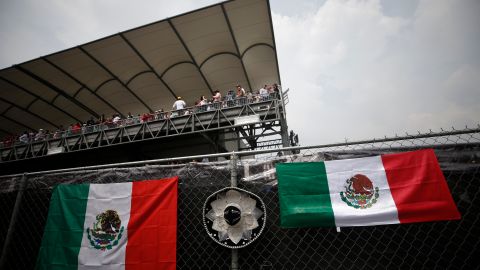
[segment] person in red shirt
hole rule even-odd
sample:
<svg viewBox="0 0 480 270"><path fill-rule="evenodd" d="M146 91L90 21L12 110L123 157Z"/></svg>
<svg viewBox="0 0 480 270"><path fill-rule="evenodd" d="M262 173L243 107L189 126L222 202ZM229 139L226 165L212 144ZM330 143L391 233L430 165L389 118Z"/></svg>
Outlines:
<svg viewBox="0 0 480 270"><path fill-rule="evenodd" d="M72 126L72 133L76 134L79 133L80 133L82 125L81 124L77 122L76 124Z"/></svg>
<svg viewBox="0 0 480 270"><path fill-rule="evenodd" d="M144 113L141 117L141 122L144 123L148 121L149 121L150 117L151 116L147 113Z"/></svg>

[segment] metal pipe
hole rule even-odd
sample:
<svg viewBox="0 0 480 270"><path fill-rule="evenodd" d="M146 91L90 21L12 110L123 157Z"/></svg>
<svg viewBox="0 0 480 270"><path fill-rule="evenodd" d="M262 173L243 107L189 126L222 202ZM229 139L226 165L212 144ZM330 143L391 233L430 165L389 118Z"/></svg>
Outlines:
<svg viewBox="0 0 480 270"><path fill-rule="evenodd" d="M238 260L238 249L232 249L232 256L231 269L233 270L237 270L239 269Z"/></svg>
<svg viewBox="0 0 480 270"><path fill-rule="evenodd" d="M231 164L230 168L231 178L231 187L237 187L237 156L235 152L232 152L230 158L231 156L231 161L230 159ZM231 262L231 269L233 270L237 270L239 269L238 256L238 249L232 249Z"/></svg>
<svg viewBox="0 0 480 270"><path fill-rule="evenodd" d="M0 269L6 269L6 261L10 244L12 240L12 236L15 230L15 228L19 214L20 207L23 197L24 192L26 185L26 180L27 178L26 174L23 174L21 179L20 182L19 190L17 194L15 203L14 207L12 211L11 217L5 241L3 245L2 252L0 260Z"/></svg>
<svg viewBox="0 0 480 270"><path fill-rule="evenodd" d="M235 152L232 152L230 158L231 156L231 187L237 187L237 156Z"/></svg>

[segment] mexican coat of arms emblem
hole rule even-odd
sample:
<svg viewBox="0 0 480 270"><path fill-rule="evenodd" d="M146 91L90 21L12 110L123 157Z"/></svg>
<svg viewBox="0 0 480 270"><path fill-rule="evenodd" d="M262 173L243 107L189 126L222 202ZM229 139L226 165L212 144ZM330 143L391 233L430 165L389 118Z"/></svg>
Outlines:
<svg viewBox="0 0 480 270"><path fill-rule="evenodd" d="M366 176L362 174L357 174L352 177L346 180L345 191L340 192L340 196L343 202L352 207L356 209L366 209L372 207L372 205L376 203L379 196L379 188L374 186L372 181Z"/></svg>
<svg viewBox="0 0 480 270"><path fill-rule="evenodd" d="M121 226L121 222L120 218L118 214L115 210L106 210L105 212L98 214L92 228L86 228L87 235L90 245L96 249L103 250L109 250L116 246L121 238L125 227Z"/></svg>

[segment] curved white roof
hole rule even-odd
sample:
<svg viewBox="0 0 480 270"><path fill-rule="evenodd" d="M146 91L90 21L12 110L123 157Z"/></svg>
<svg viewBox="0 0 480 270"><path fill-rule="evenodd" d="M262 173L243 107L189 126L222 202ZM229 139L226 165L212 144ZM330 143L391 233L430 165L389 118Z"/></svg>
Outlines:
<svg viewBox="0 0 480 270"><path fill-rule="evenodd" d="M92 116L97 117L103 114L110 116L114 113L125 115L129 112L136 114L161 109L169 110L176 96L181 96L190 106L202 95L210 96L216 88L223 93L239 83L246 89L256 90L265 84L280 83L279 72L270 9L268 0L243 0L224 2L133 29L7 68L0 71L0 134L17 133L30 129L47 129L54 130L60 125L67 126L72 123L88 120Z"/></svg>

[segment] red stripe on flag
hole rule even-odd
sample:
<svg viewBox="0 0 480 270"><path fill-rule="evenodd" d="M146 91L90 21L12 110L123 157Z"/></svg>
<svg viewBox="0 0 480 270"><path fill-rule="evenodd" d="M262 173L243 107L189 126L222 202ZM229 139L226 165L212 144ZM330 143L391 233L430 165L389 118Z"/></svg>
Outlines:
<svg viewBox="0 0 480 270"><path fill-rule="evenodd" d="M128 239L126 253L126 270L143 269L176 269L176 239L177 217L177 185L178 177L174 177L168 179L133 182L130 220L128 226Z"/></svg>
<svg viewBox="0 0 480 270"><path fill-rule="evenodd" d="M400 223L422 222L440 220L445 220L460 219L460 215L453 200L447 184L434 153L432 149L395 154L381 156L386 173L392 196L398 209L398 215Z"/></svg>

